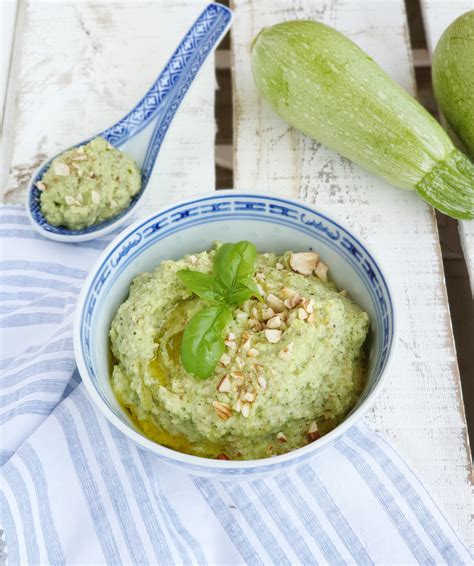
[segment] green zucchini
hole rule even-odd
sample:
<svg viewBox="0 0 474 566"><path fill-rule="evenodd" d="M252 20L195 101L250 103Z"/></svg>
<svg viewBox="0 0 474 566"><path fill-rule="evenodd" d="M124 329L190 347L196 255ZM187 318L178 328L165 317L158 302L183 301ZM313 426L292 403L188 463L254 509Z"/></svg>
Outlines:
<svg viewBox="0 0 474 566"><path fill-rule="evenodd" d="M397 187L415 190L427 201L443 212L456 218L470 219L474 217L474 166L467 157L455 148L443 128L414 98L388 77L370 57L345 36L328 26L317 22L300 20L282 23L262 30L252 42L252 65L254 77L260 92L281 118L294 127L389 181Z"/></svg>
<svg viewBox="0 0 474 566"><path fill-rule="evenodd" d="M440 39L433 55L432 69L433 83L436 98L441 111L449 124L471 155L474 156L474 10L464 14L454 21L445 31Z"/></svg>

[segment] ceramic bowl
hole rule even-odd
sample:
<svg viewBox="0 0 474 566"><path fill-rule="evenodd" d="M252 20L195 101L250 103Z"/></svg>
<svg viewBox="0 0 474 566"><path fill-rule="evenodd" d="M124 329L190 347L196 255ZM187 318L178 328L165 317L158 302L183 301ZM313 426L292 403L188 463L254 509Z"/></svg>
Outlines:
<svg viewBox="0 0 474 566"><path fill-rule="evenodd" d="M300 464L332 443L368 411L380 389L391 365L396 341L396 319L393 295L379 262L367 246L338 221L314 207L295 200L239 191L219 191L177 203L133 224L116 237L103 253L86 279L78 301L74 332L74 348L79 370L88 392L105 417L132 440L165 462L197 475L225 478L249 478L278 472L288 467ZM245 238L254 242L258 250L274 252L316 250L329 266L331 277L340 289L347 289L350 295L370 316L371 328L368 344L368 380L361 397L344 422L322 438L290 453L266 459L245 461L229 461L215 460L183 454L155 443L144 436L119 405L111 388L108 359L108 334L111 322L119 306L127 297L131 281L140 273L153 270L164 259L178 259L185 255L209 249L215 240L234 242Z"/></svg>

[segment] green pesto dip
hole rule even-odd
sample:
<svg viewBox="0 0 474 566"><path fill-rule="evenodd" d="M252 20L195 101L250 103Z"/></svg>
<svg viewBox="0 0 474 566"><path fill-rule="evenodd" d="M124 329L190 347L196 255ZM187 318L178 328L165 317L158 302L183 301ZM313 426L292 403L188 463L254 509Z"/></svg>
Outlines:
<svg viewBox="0 0 474 566"><path fill-rule="evenodd" d="M264 458L291 451L317 439L340 423L355 403L362 390L365 378L363 346L369 327L369 316L333 284L327 282L325 269L315 271L321 276L297 274L291 267L291 251L279 257L273 254L258 254L254 279L260 287L265 301L249 300L233 312L233 319L227 330L226 350L212 376L206 380L199 380L185 371L180 360L180 347L183 331L190 318L207 303L188 291L176 274L178 270L187 269L210 273L215 250L173 261L164 261L154 272L141 274L132 283L129 296L119 309L111 324L110 339L112 358L111 384L118 400L145 435L161 444L182 452L211 458L234 459Z"/></svg>
<svg viewBox="0 0 474 566"><path fill-rule="evenodd" d="M102 138L98 137L86 144L65 152L53 160L50 167L36 186L41 192L40 202L42 214L51 225L62 226L75 230L84 228L99 223L115 216L128 206L133 196L139 191L141 184L140 170L132 158L114 147Z"/></svg>

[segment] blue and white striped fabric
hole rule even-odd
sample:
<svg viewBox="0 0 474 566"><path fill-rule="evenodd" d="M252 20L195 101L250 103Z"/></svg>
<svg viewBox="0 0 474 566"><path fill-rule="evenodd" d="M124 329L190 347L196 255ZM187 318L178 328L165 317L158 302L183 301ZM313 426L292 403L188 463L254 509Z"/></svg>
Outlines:
<svg viewBox="0 0 474 566"><path fill-rule="evenodd" d="M275 565L314 564L472 564L470 555L415 476L388 445L362 423L354 427L338 443L299 469L269 479L235 483L192 477L169 467L138 447L109 424L93 406L75 370L71 334L74 305L82 280L106 241L88 243L75 246L47 241L34 233L22 209L11 207L0 208L1 264L0 306L2 462L2 519L10 565L29 564L230 564Z"/></svg>

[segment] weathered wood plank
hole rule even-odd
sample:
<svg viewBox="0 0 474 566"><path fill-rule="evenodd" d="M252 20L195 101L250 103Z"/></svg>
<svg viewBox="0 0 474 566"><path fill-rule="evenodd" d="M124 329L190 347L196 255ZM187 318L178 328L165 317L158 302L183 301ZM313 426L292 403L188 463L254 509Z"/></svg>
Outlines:
<svg viewBox="0 0 474 566"><path fill-rule="evenodd" d="M429 52L432 54L444 30L456 19L464 13L474 9L474 2L471 0L451 0L447 2L436 0L421 0L422 11ZM471 288L474 296L474 221L459 221L459 229L464 255L468 269L470 278Z"/></svg>
<svg viewBox="0 0 474 566"><path fill-rule="evenodd" d="M188 28L207 3L200 0L184 0L141 2L66 1L50 3L21 0L22 20L16 43L8 100L8 116L11 120L3 146L3 156L6 170L0 184L8 202L22 201L25 187L32 172L44 158L112 124L143 96ZM214 159L214 66L212 56L192 87L169 132L157 162L146 201L141 208L147 212L170 201L192 194L213 190L215 186Z"/></svg>
<svg viewBox="0 0 474 566"><path fill-rule="evenodd" d="M433 211L413 193L396 189L331 151L290 129L267 107L258 95L251 73L249 46L253 38L261 28L283 20L308 18L321 20L347 34L380 63L383 68L406 89L414 91L411 59L403 0L388 0L383 2L336 0L269 0L256 3L249 0L233 0L236 13L232 36L234 96L235 186L240 189L270 192L303 199L315 203L346 222L378 252L393 283L397 297L401 337L394 367L385 390L367 419L373 428L385 436L414 467L466 541L469 537L470 457L457 364L447 303L437 230Z"/></svg>

